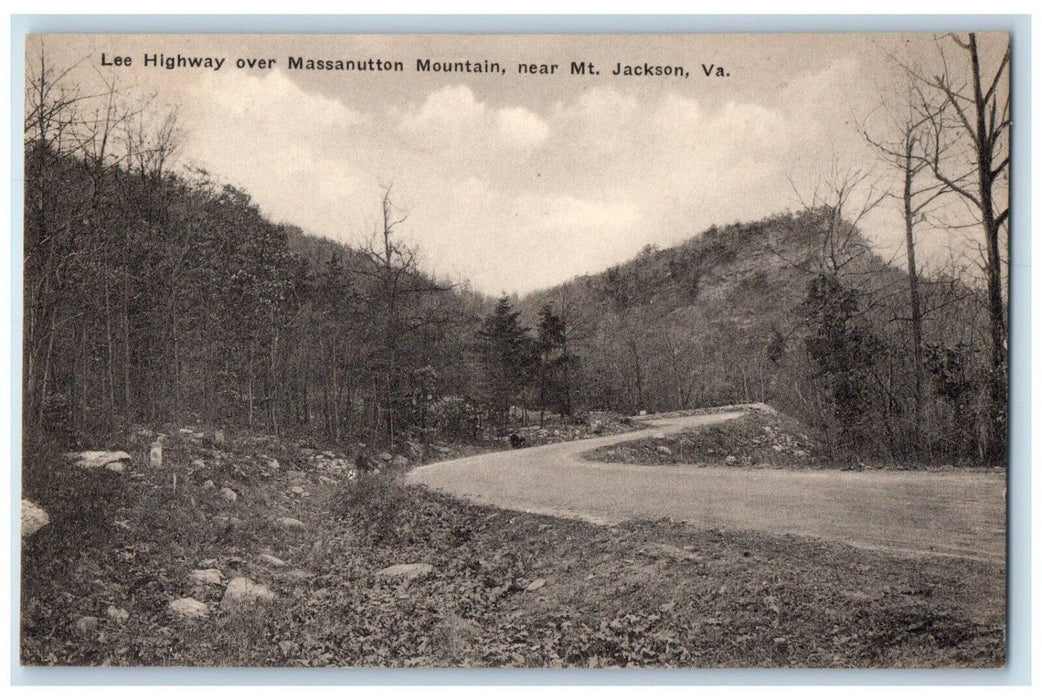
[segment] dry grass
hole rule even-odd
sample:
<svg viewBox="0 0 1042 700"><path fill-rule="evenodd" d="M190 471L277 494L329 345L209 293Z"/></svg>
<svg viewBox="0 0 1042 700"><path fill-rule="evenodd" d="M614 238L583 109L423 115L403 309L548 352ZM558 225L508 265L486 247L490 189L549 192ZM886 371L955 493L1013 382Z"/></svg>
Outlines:
<svg viewBox="0 0 1042 700"><path fill-rule="evenodd" d="M119 477L102 485L67 470L48 482L27 477L26 484L51 511L54 524L40 532L23 550L21 660L27 664L98 665L648 667L995 667L1004 661L1005 611L1004 568L951 558L901 558L808 539L700 529L676 522L633 522L611 527L476 506L400 483L394 475L383 474L346 487L327 486L309 472L303 482L311 496L292 497L285 472L266 475L240 466L238 502L228 505L191 478L172 492L166 477L136 469L143 478ZM273 588L277 603L245 615L219 611L220 587L192 587L185 575L209 558L227 575L246 575ZM169 599L194 594L214 609L209 618L192 624L173 619L165 609ZM427 562L434 566L432 575L407 583L375 577L377 569L402 562ZM300 580L257 561L267 551L312 574ZM306 533L285 532L271 525L271 516L286 514L308 523ZM74 625L80 615L98 616L98 628L80 633ZM125 623L105 618L110 604L131 613ZM241 517L242 527L217 526L214 517ZM236 465L262 464L242 446ZM88 493L99 500L84 511L77 498Z"/></svg>

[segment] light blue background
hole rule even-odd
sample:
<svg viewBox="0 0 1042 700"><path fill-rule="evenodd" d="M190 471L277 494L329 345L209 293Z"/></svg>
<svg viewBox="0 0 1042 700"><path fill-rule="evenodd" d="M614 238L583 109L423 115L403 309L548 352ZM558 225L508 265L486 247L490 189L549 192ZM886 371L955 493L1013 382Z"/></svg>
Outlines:
<svg viewBox="0 0 1042 700"><path fill-rule="evenodd" d="M959 685L1026 684L1030 682L1030 356L1031 248L1030 233L1030 17L1007 15L914 16L746 15L718 16L679 15L633 16L565 15L408 16L136 15L16 15L11 17L11 182L10 299L12 320L22 318L22 221L22 181L24 37L32 33L281 33L326 34L349 33L650 33L893 32L1003 31L1012 33L1013 126L1011 214L1010 404L1008 666L997 670L852 671L844 670L650 670L282 669L38 668L18 665L19 557L11 561L11 682L15 685L320 685L338 684L455 685L736 685L743 684L804 685L812 684ZM18 553L20 526L20 439L9 441L11 472L11 549ZM11 341L11 377L21 377L21 326L16 322ZM12 409L11 437L21 436L20 405Z"/></svg>

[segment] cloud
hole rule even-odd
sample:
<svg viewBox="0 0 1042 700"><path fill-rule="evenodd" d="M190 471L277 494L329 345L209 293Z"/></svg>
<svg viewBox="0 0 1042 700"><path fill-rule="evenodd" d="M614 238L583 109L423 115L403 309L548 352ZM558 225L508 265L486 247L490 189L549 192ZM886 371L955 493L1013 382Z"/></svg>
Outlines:
<svg viewBox="0 0 1042 700"><path fill-rule="evenodd" d="M543 119L527 109L520 107L514 107L498 110L495 115L496 126L500 135L507 146L518 149L527 149L532 148L546 141L550 134L550 127Z"/></svg>
<svg viewBox="0 0 1042 700"><path fill-rule="evenodd" d="M531 150L546 141L550 134L550 127L542 117L523 107L513 106L494 109L479 101L470 88L462 85L442 87L430 93L418 107L400 115L400 129L417 146L423 149L452 147L456 149L493 148L501 147L513 150Z"/></svg>
<svg viewBox="0 0 1042 700"><path fill-rule="evenodd" d="M401 120L401 129L413 137L430 138L451 138L458 137L480 125L483 121L487 111L485 105L477 101L472 91L466 86L446 86L429 94L417 110L405 114Z"/></svg>
<svg viewBox="0 0 1042 700"><path fill-rule="evenodd" d="M247 190L267 214L274 218L333 231L344 215L344 203L361 182L348 157L355 133L365 126L363 115L338 100L305 92L280 72L273 71L261 77L237 74L207 74L189 92L182 111L188 121L202 126L189 130L184 149L185 159L200 163L219 177Z"/></svg>

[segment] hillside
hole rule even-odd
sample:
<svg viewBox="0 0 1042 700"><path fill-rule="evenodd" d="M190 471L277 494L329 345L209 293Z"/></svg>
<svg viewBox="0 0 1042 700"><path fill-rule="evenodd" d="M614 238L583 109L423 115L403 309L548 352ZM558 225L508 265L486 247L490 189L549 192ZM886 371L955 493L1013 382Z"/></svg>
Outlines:
<svg viewBox="0 0 1042 700"><path fill-rule="evenodd" d="M630 413L679 410L729 403L765 401L802 420L815 430L825 432L826 442L842 443L868 433L889 435L891 458L912 448L910 329L907 319L908 274L879 257L859 232L843 222L834 223L827 208L779 215L760 221L711 228L677 246L661 250L648 247L634 260L526 297L519 303L529 323L546 303L569 322L572 351L582 358L582 377L576 381L584 403ZM938 277L921 280L927 315L926 340L942 349L956 346L979 332L980 321L973 290L949 278ZM930 418L938 422L937 451L949 449L953 402L934 394ZM863 425L843 425L842 410L834 411L838 395L850 404L848 413ZM978 357L962 345L963 372L969 376ZM967 406L971 400L965 392L959 399ZM839 386L849 380L859 386Z"/></svg>

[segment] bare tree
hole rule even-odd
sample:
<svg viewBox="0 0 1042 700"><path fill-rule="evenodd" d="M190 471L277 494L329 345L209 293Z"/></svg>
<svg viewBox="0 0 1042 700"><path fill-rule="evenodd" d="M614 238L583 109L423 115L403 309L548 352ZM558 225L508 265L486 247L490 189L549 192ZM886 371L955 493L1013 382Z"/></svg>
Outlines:
<svg viewBox="0 0 1042 700"><path fill-rule="evenodd" d="M999 459L1005 452L1006 382L1007 361L1003 269L1003 231L1008 236L1008 197L999 186L1009 178L1011 114L1008 83L1010 52L1008 37L1000 58L990 69L985 66L977 35L971 32L965 39L951 33L938 42L942 70L932 76L913 70L908 71L921 87L923 96L935 94L943 100L942 107L929 120L931 138L926 144L925 160L936 179L964 199L979 216L985 239L984 260L990 333L989 421L986 449L989 457ZM945 50L945 39L961 53L963 66L953 65ZM952 157L957 152L968 157Z"/></svg>
<svg viewBox="0 0 1042 700"><path fill-rule="evenodd" d="M867 122L859 125L860 132L886 165L899 173L901 189L899 198L902 206L908 274L914 369L914 417L913 432L917 443L922 413L925 376L923 353L923 314L920 290L920 273L916 259L916 226L924 221L938 198L951 191L947 184L932 178L924 183L922 176L930 171L925 149L930 140L930 126L939 116L941 107L933 101L911 80L902 87L906 94L894 99L884 99L877 113L883 116L882 122L870 126Z"/></svg>

